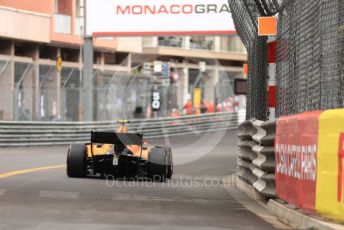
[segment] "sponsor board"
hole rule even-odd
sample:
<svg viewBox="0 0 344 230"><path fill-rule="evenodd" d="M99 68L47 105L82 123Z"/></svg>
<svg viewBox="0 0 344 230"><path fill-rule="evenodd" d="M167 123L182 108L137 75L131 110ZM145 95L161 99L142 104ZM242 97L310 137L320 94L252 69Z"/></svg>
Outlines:
<svg viewBox="0 0 344 230"><path fill-rule="evenodd" d="M235 33L235 28L228 2L227 0L173 0L169 1L159 0L144 1L140 0L86 0L86 31L88 36L115 36L176 35L206 35L211 34L215 35L230 34Z"/></svg>
<svg viewBox="0 0 344 230"><path fill-rule="evenodd" d="M325 216L339 220L344 220L344 174L343 170L344 164L344 109L340 109L336 110L329 110L322 113L319 118L319 136L318 151L317 155L318 161L317 187L316 192L316 210Z"/></svg>
<svg viewBox="0 0 344 230"><path fill-rule="evenodd" d="M276 157L276 190L278 197L305 210L315 211L327 217L344 222L344 109L338 109L319 112L310 112L289 116L279 118L277 122L275 147Z"/></svg>
<svg viewBox="0 0 344 230"><path fill-rule="evenodd" d="M279 118L277 124L275 145L276 159L276 191L278 196L292 204L307 210L315 210L316 179L317 173L317 165L318 119L320 112L318 111Z"/></svg>

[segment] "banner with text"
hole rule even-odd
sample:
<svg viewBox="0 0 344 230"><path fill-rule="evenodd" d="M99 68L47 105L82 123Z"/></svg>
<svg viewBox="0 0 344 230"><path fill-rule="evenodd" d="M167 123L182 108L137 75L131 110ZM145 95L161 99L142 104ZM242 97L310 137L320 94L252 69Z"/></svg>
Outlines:
<svg viewBox="0 0 344 230"><path fill-rule="evenodd" d="M161 0L152 0L148 1L136 0L86 0L86 33L90 36L134 36L175 35L226 35L235 33L235 28L227 0L173 0L169 1Z"/></svg>
<svg viewBox="0 0 344 230"><path fill-rule="evenodd" d="M278 197L302 209L315 211L327 217L342 221L344 221L344 109L337 109L335 110L317 111L282 117L278 119L276 127L275 152L276 152L276 191Z"/></svg>
<svg viewBox="0 0 344 230"><path fill-rule="evenodd" d="M318 123L318 120L320 112L308 112L306 113L279 118L276 127L275 151L276 153L276 190L278 197L282 198L290 203L307 210L315 210L315 204L317 164Z"/></svg>
<svg viewBox="0 0 344 230"><path fill-rule="evenodd" d="M322 113L319 118L319 132L318 155L317 153L318 163L317 185L316 194L316 210L327 217L333 218L344 221L344 109L338 109L336 110L327 110Z"/></svg>

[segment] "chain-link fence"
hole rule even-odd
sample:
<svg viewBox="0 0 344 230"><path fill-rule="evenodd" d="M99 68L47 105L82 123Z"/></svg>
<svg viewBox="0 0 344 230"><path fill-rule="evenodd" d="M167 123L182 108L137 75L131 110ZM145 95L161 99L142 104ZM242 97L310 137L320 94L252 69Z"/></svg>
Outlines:
<svg viewBox="0 0 344 230"><path fill-rule="evenodd" d="M11 71L11 63L8 59L8 61L0 61L0 88L1 92L0 103L0 121L9 117L13 117L13 107L12 109L13 101L13 89L11 86L10 82L14 81L12 80L14 79L9 79L5 76L8 76L10 71Z"/></svg>
<svg viewBox="0 0 344 230"><path fill-rule="evenodd" d="M61 120L68 121L75 121L79 120L81 116L80 109L81 82L80 72L79 68L70 68L72 67L66 68L62 68L61 75L60 89L61 107Z"/></svg>
<svg viewBox="0 0 344 230"><path fill-rule="evenodd" d="M246 96L234 96L234 79L243 75L239 70L220 70L220 64L218 63L203 72L195 67L199 60L191 60L184 65L173 61L168 62L170 69L167 77L161 72L154 72L154 61L147 62L145 66L132 68L130 74L127 68L117 72L112 68L94 68L91 80L84 83L79 63L71 62L65 62L59 74L53 61L45 60L34 61L27 58L14 57L14 59L4 58L0 59L0 120L31 121L82 121L84 117L84 109L85 105L83 99L87 89L92 90L91 106L93 110L91 116L93 121L104 121L122 119L142 119L156 117L177 117L185 114L190 115L201 113L226 112L232 112L242 110L246 105ZM160 105L158 111L153 111L152 106L153 92L158 93L160 97L159 101ZM197 101L191 98L196 95L196 86L200 89ZM196 105L195 101L201 103Z"/></svg>
<svg viewBox="0 0 344 230"><path fill-rule="evenodd" d="M16 62L14 64L15 69L14 74L14 85L13 94L14 112L13 110L15 120L22 120L27 121L33 119L34 109L35 105L34 104L34 97L35 91L33 75L33 67L32 63Z"/></svg>
<svg viewBox="0 0 344 230"><path fill-rule="evenodd" d="M150 77L140 74L132 74L120 72L100 72L96 74L93 93L94 101L94 106L93 108L95 120L114 120L124 118L128 119L137 118L147 118L147 111L150 107L152 87L153 87Z"/></svg>
<svg viewBox="0 0 344 230"><path fill-rule="evenodd" d="M247 113L247 118L256 118L264 120L267 118L267 97L266 87L268 74L267 69L267 37L258 37L257 26L257 17L262 16L269 16L276 15L278 19L277 54L277 71L276 76L277 100L276 117L308 111L337 108L343 107L344 69L344 0L314 0L310 1L298 0L229 0L230 5L237 31L248 51L249 71L249 89Z"/></svg>
<svg viewBox="0 0 344 230"><path fill-rule="evenodd" d="M8 60L0 60L0 120L31 121L78 121L82 120L82 104L81 99L84 92L82 85L82 78L79 67L63 67L61 73L57 73L55 65L51 64L38 64L31 62L23 62ZM93 120L97 121L101 121L121 119L144 118L148 116L147 111L150 106L153 83L148 76L123 72L106 71L94 70L92 81L87 84L93 84ZM168 116L169 114L167 110L164 116Z"/></svg>
<svg viewBox="0 0 344 230"><path fill-rule="evenodd" d="M292 1L284 1L283 6L279 14L277 45L277 116L287 115L307 111L337 108L343 107L344 73L344 1L340 0L316 0L308 1L294 0Z"/></svg>
<svg viewBox="0 0 344 230"><path fill-rule="evenodd" d="M82 103L81 99L85 91L82 86L82 78L79 67L63 67L61 73L57 73L56 67L52 64L37 64L33 62L21 62L9 60L0 60L0 120L31 121L78 121L82 120ZM132 73L116 71L102 71L95 69L92 77L92 81L86 84L92 84L93 96L92 104L94 121L103 121L121 119L143 119L153 116L151 109L152 92L155 84L154 80L154 76L141 73ZM178 93L180 85L174 84L162 85L158 84L156 89L161 93L161 108L157 115L160 117L170 117L173 110L180 107L179 104L183 104L182 99Z"/></svg>
<svg viewBox="0 0 344 230"><path fill-rule="evenodd" d="M254 118L265 120L268 115L267 94L266 90L267 86L267 46L267 38L258 36L257 17L261 15L256 4L256 0L249 0L245 1L239 0L229 0L230 5L236 29L246 48L248 53L249 71L248 75L249 83L249 91L247 99L247 119Z"/></svg>

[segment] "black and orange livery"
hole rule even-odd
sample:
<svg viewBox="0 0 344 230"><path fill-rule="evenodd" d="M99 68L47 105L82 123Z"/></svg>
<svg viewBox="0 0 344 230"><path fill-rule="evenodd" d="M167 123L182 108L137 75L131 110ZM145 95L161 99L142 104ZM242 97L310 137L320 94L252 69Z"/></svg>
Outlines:
<svg viewBox="0 0 344 230"><path fill-rule="evenodd" d="M119 121L121 124L117 131L101 132L91 132L91 142L84 144L74 144L69 147L67 157L67 175L70 177L84 177L92 175L99 175L101 176L112 175L116 178L130 178L147 177L159 181L163 181L172 177L173 171L173 167L172 152L170 148L164 147L153 146L144 141L142 133L129 133L125 125L129 121Z"/></svg>

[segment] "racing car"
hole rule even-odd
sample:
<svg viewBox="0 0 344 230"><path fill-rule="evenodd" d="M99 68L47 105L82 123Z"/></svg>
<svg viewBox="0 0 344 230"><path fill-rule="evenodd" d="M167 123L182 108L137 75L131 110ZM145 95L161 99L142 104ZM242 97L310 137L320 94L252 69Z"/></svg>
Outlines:
<svg viewBox="0 0 344 230"><path fill-rule="evenodd" d="M173 174L173 161L171 148L154 146L143 140L143 133L129 133L126 124L128 121L123 120L118 122L121 124L117 131L99 132L91 132L91 142L84 144L73 144L69 147L67 157L67 173L68 177L76 178L80 178L93 175L104 177L108 175L112 175L116 178L149 178L155 181L164 181L171 178Z"/></svg>

